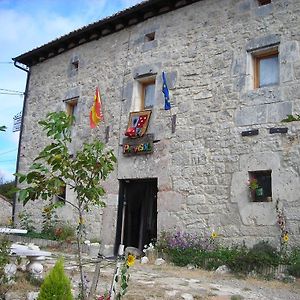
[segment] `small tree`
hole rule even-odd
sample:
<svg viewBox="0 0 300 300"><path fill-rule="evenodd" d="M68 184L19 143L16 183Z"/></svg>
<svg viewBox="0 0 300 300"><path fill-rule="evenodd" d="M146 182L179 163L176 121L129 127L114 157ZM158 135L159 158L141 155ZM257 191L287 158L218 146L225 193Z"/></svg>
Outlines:
<svg viewBox="0 0 300 300"><path fill-rule="evenodd" d="M71 292L71 287L69 278L66 275L64 271L63 259L61 257L56 263L54 267L46 277L41 287L37 300L74 300Z"/></svg>
<svg viewBox="0 0 300 300"><path fill-rule="evenodd" d="M26 175L18 173L16 175L19 179L19 183L27 183L26 187L19 190L19 199L25 204L30 200L34 201L38 199L46 200L53 199L54 196L60 197L62 189L67 186L74 191L77 197L75 202L73 203L63 199L65 203L69 204L76 210L78 217L77 238L78 260L81 282L81 290L80 294L82 299L86 299L86 291L82 263L82 243L84 231L84 211L89 211L92 205L105 206L105 203L101 199L105 192L101 184L113 170L116 159L112 151L104 152L104 144L97 140L91 143L84 143L81 150L74 155L70 152L68 147L72 141L71 136L71 126L74 121L74 117L69 116L63 112L48 114L46 120L40 121L39 123L47 133L48 137L52 138L52 142L42 150L31 166L29 171ZM52 209L58 207L63 202L59 201L51 205Z"/></svg>

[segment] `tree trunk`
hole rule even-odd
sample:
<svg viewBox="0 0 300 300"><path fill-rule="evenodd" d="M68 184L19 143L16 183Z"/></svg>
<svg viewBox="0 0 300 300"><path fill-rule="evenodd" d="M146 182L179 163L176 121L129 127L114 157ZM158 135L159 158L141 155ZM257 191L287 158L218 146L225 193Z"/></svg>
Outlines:
<svg viewBox="0 0 300 300"><path fill-rule="evenodd" d="M86 300L86 289L83 271L82 260L82 236L83 234L82 229L83 224L82 223L83 221L81 212L79 212L79 222L77 234L77 241L78 259L78 263L80 275L81 285L80 289L80 293L81 295L80 300Z"/></svg>

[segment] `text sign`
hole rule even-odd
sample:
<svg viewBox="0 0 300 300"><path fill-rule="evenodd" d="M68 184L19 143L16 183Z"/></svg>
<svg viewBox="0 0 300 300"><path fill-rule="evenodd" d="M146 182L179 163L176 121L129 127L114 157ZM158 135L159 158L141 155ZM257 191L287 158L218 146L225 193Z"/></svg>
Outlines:
<svg viewBox="0 0 300 300"><path fill-rule="evenodd" d="M123 141L123 154L126 155L133 155L148 154L153 152L153 145L154 135L152 134L148 134L141 138L134 139L130 138L124 138Z"/></svg>

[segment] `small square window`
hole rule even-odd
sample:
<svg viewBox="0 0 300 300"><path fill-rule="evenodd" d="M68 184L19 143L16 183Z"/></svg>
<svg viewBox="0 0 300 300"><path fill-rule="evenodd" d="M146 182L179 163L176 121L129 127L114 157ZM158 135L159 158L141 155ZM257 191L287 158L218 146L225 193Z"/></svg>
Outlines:
<svg viewBox="0 0 300 300"><path fill-rule="evenodd" d="M269 4L273 1L271 0L258 0L258 2L259 6L263 6L264 5Z"/></svg>
<svg viewBox="0 0 300 300"><path fill-rule="evenodd" d="M78 71L79 65L79 61L78 60L73 62L72 63L72 70L74 71Z"/></svg>
<svg viewBox="0 0 300 300"><path fill-rule="evenodd" d="M155 32L150 32L152 33L145 34L145 36L144 41L147 42L154 41L155 39Z"/></svg>
<svg viewBox="0 0 300 300"><path fill-rule="evenodd" d="M279 84L279 63L278 50L276 49L255 53L252 54L253 58L254 74L254 88L258 88L275 85Z"/></svg>
<svg viewBox="0 0 300 300"><path fill-rule="evenodd" d="M262 171L253 171L249 172L249 187L251 196L251 200L254 202L271 202L272 200L272 180L271 175L272 171L270 170L264 170Z"/></svg>
<svg viewBox="0 0 300 300"><path fill-rule="evenodd" d="M76 119L77 113L77 108L78 100L77 98L75 99L71 99L66 101L66 106L67 114L70 116L74 116Z"/></svg>

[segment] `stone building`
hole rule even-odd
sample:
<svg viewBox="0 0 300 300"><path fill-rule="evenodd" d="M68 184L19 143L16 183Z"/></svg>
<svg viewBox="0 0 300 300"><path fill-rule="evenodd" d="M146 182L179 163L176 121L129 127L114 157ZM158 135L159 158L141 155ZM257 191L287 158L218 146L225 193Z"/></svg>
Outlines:
<svg viewBox="0 0 300 300"><path fill-rule="evenodd" d="M300 113L300 1L296 0L149 0L78 30L15 58L15 65L27 65L28 77L19 158L19 171L24 172L47 141L37 122L52 111L69 110L77 116L72 130L74 150L80 149L82 141L101 140L114 150L118 160L117 168L105 184L107 208L90 211L86 222L89 236L101 239L104 244L114 246L120 239L123 205L125 199L125 245L140 247L157 237L162 230L177 230L207 234L216 231L226 243L240 243L244 241L250 245L262 239L279 244L280 232L277 222L276 202L285 214L291 244L299 244L300 197L299 142L300 122L281 123L286 115ZM135 118L144 110L152 111L145 136L133 139L124 136L130 117ZM100 90L105 120L95 130L89 128L89 113L97 85ZM165 110L162 89L162 72L165 72L172 110ZM70 208L66 206L60 212L66 220L76 222ZM36 203L28 205L39 221L39 209ZM66 197L72 201L72 191L66 190ZM149 146L137 148L132 147L141 143ZM253 185L253 190L249 190L249 180ZM15 213L21 208L16 204Z"/></svg>
<svg viewBox="0 0 300 300"><path fill-rule="evenodd" d="M10 225L11 221L12 211L12 206L10 202L7 198L0 194L0 208L1 206L0 215L0 226L6 226Z"/></svg>

